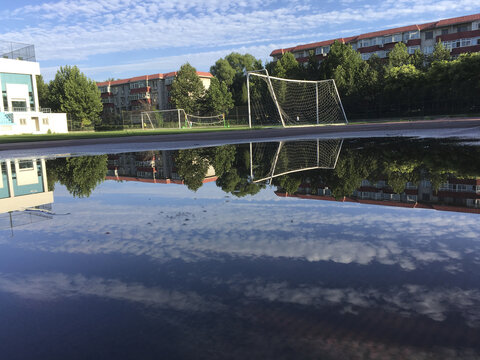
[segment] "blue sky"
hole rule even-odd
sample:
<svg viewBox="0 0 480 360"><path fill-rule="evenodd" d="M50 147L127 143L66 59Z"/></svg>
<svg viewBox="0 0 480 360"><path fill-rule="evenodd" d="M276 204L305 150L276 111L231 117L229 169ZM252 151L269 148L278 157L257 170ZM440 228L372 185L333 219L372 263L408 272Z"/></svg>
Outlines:
<svg viewBox="0 0 480 360"><path fill-rule="evenodd" d="M250 53L265 61L273 49L393 27L471 14L480 12L480 0L387 0L383 1L367 0L288 1L256 0L57 0L50 1L31 0L1 1L0 40L33 43L36 47L37 59L47 80L53 77L59 65L78 65L82 71L95 80L102 81L109 77L121 78L152 73L174 71L187 61L201 71L208 71L215 61L233 51Z"/></svg>

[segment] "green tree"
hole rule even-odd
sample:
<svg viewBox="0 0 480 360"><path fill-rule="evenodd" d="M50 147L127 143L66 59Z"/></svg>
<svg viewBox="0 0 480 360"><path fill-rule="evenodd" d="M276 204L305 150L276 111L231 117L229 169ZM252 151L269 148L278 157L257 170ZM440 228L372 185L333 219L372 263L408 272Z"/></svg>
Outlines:
<svg viewBox="0 0 480 360"><path fill-rule="evenodd" d="M361 55L353 49L351 45L342 43L335 41L330 48L329 56L321 63L320 68L323 79L334 79L342 95L350 95L359 93L364 85L368 83L368 79L369 75L368 71L369 67L368 63L362 60Z"/></svg>
<svg viewBox="0 0 480 360"><path fill-rule="evenodd" d="M276 61L273 67L272 73L271 75L282 78L298 78L300 73L300 67L298 62L294 56L291 52L285 52L280 59Z"/></svg>
<svg viewBox="0 0 480 360"><path fill-rule="evenodd" d="M58 70L54 79L49 85L49 103L52 111L63 112L67 113L73 121L81 124L82 128L88 127L95 123L100 123L100 114L103 108L101 101L99 89L94 81L88 78L75 66L72 67L67 65Z"/></svg>
<svg viewBox="0 0 480 360"><path fill-rule="evenodd" d="M320 63L318 59L313 50L312 49L309 53L307 65L304 71L304 78L308 80L319 80L320 72L319 73Z"/></svg>
<svg viewBox="0 0 480 360"><path fill-rule="evenodd" d="M54 160L47 161L47 176L49 180L49 189L53 190L54 186L54 181L66 186L67 190L75 197L89 197L91 193L99 184L103 182L107 173L107 155L99 155L97 156L85 156L66 158L58 158Z"/></svg>
<svg viewBox="0 0 480 360"><path fill-rule="evenodd" d="M200 111L205 93L205 89L201 80L197 73L195 68L188 63L182 65L171 87L171 100L177 109L184 109L187 114L191 114Z"/></svg>
<svg viewBox="0 0 480 360"><path fill-rule="evenodd" d="M39 105L42 107L49 107L49 86L44 81L42 75L36 75L37 90Z"/></svg>
<svg viewBox="0 0 480 360"><path fill-rule="evenodd" d="M434 50L432 56L432 62L441 61L447 61L451 59L450 52L443 44L442 42L438 41L435 45Z"/></svg>
<svg viewBox="0 0 480 360"><path fill-rule="evenodd" d="M205 99L205 110L213 114L226 113L234 107L232 95L228 89L227 84L224 82L220 83L217 78L211 78L210 86L206 92Z"/></svg>
<svg viewBox="0 0 480 360"><path fill-rule="evenodd" d="M416 49L414 53L411 57L411 64L413 64L416 68L420 70L424 69L426 60L426 57L420 49Z"/></svg>
<svg viewBox="0 0 480 360"><path fill-rule="evenodd" d="M411 62L410 56L408 53L407 46L402 42L397 42L391 52L388 54L388 58L389 66L392 67L398 67L404 65L409 65Z"/></svg>
<svg viewBox="0 0 480 360"><path fill-rule="evenodd" d="M217 77L221 83L225 82L234 100L235 105L245 105L247 101L246 76L246 71L258 70L262 68L262 62L250 54L241 54L234 52L232 52L224 58L218 60L210 69L211 73Z"/></svg>
<svg viewBox="0 0 480 360"><path fill-rule="evenodd" d="M217 60L214 66L211 66L210 71L221 83L225 83L228 86L232 86L236 72L236 71L229 62L225 59L221 58L221 59Z"/></svg>
<svg viewBox="0 0 480 360"><path fill-rule="evenodd" d="M178 173L189 190L196 191L202 186L210 164L204 153L204 149L187 149L183 150L179 150L175 158L175 162Z"/></svg>

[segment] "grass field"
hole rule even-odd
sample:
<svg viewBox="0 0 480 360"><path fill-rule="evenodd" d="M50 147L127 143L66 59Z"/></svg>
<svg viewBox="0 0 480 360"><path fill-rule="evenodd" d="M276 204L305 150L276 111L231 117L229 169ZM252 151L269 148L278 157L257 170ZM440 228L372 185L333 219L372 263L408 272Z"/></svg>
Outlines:
<svg viewBox="0 0 480 360"><path fill-rule="evenodd" d="M0 143L30 142L43 141L65 140L80 139L87 139L104 138L117 137L140 136L154 135L173 134L198 133L207 132L216 132L227 131L246 130L250 128L247 126L237 126L239 127L223 128L211 128L167 129L143 130L139 129L135 129L111 131L101 131L97 132L91 131L79 131L61 134L32 134L10 135L6 135L0 136Z"/></svg>

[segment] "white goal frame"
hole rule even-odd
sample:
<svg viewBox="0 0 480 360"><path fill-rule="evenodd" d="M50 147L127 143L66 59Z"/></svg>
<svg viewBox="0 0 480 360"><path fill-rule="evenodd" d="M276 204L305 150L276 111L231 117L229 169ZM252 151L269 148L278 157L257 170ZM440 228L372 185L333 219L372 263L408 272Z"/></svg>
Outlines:
<svg viewBox="0 0 480 360"><path fill-rule="evenodd" d="M151 119L150 114L155 113L161 114L172 113L177 112L178 126L179 129L183 128L182 127L182 113L184 117L185 120L187 116L187 115L184 110L185 109L168 109L166 110L159 110L143 111L140 113L141 123L142 129L145 129L146 125L150 125L152 129L156 129L155 128Z"/></svg>
<svg viewBox="0 0 480 360"><path fill-rule="evenodd" d="M254 146L262 144L260 143L254 143L250 142L250 181L253 183L260 183L265 182L269 185L271 185L274 178L289 174L311 170L330 170L335 169L340 155L343 144L343 139L301 139L303 140L283 141L279 141L277 149L274 156L267 176L255 178L253 157L254 153ZM293 169L276 173L275 172L280 154L284 146L289 143L313 142L316 141L316 147L315 162L311 166L305 167L301 167L297 169ZM328 164L323 164L321 160L320 145L321 142L337 142L336 146L332 150L331 159L333 163Z"/></svg>
<svg viewBox="0 0 480 360"><path fill-rule="evenodd" d="M319 104L320 99L319 98L318 84L328 82L332 83L336 95L335 99L342 112L345 124L348 124L348 120L341 101L334 79L322 80L317 81L288 79L270 76L267 69L248 71L246 77L247 83L248 105L248 113L249 127L252 128L252 111L250 85L250 78L252 75L266 79L267 84L270 94L278 112L281 124L284 128L289 127L298 127L319 126L324 125L320 123ZM300 125L287 125L284 120L281 106L278 101L272 83L272 79L288 82L315 84L316 110L316 124Z"/></svg>

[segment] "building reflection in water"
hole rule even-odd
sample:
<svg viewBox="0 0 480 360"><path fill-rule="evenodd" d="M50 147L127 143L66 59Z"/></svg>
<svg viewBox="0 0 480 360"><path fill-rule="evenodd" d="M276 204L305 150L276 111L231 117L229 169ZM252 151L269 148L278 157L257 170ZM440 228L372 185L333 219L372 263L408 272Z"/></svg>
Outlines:
<svg viewBox="0 0 480 360"><path fill-rule="evenodd" d="M176 151L166 150L128 153L112 154L108 155L108 168L106 180L129 181L170 184L184 184L184 181L178 173L174 158ZM203 183L213 182L217 180L214 167L209 164Z"/></svg>
<svg viewBox="0 0 480 360"><path fill-rule="evenodd" d="M352 202L373 205L419 208L472 213L480 214L480 176L456 176L452 174L447 175L444 181L436 188L428 172L424 168L418 180L401 182L401 180L393 179L397 184L391 185L386 173L372 171L368 178L361 179L350 194L334 194L332 190L335 185L330 173L321 170L335 170L337 163L342 156L341 152L343 140L337 139L318 140L286 141L263 143L250 143L250 160L251 178L253 182L258 183L264 182L277 187L276 194L282 197L293 197L318 200ZM292 184L284 179L292 174L299 183L295 188L286 188L285 183ZM343 175L347 180L352 171L346 171ZM352 154L343 154L348 157Z"/></svg>
<svg viewBox="0 0 480 360"><path fill-rule="evenodd" d="M53 192L48 190L45 158L37 159L11 159L0 161L0 228L11 228L52 218L51 211L53 201Z"/></svg>

